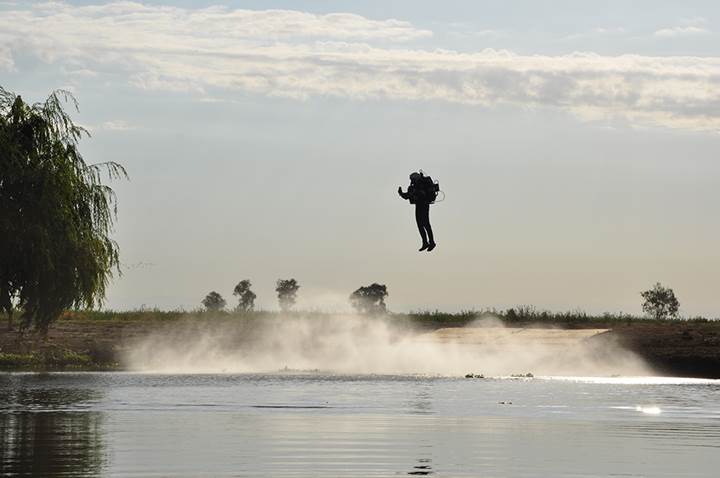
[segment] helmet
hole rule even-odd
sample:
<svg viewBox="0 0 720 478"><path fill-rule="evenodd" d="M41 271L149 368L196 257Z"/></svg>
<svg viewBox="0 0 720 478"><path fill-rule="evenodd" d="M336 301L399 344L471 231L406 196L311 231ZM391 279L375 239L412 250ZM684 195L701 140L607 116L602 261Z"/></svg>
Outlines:
<svg viewBox="0 0 720 478"><path fill-rule="evenodd" d="M410 174L409 178L411 181L415 181L421 178L421 174L417 172L414 172Z"/></svg>

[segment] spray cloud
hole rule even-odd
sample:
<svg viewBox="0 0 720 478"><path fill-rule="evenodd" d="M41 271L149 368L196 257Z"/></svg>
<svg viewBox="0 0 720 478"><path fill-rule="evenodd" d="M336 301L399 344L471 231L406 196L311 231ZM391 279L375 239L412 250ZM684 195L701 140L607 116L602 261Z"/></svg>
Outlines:
<svg viewBox="0 0 720 478"><path fill-rule="evenodd" d="M333 314L313 314L302 316L281 316L243 319L191 320L170 324L158 331L131 343L125 354L125 363L131 370L172 373L263 373L283 371L315 371L350 374L426 374L456 376L471 372L493 377L530 372L536 375L560 375L569 376L648 375L653 373L640 358L621 347L604 330L566 330L542 328L505 328L499 320L483 319L467 327L428 331L401 324L396 319Z"/></svg>

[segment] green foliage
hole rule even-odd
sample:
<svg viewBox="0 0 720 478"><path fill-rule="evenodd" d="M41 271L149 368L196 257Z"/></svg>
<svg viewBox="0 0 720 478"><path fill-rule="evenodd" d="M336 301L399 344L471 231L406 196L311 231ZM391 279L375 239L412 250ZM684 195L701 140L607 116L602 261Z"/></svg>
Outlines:
<svg viewBox="0 0 720 478"><path fill-rule="evenodd" d="M657 320L661 320L677 316L680 304L672 289L663 287L659 282L651 289L641 293L644 302L642 306L643 310Z"/></svg>
<svg viewBox="0 0 720 478"><path fill-rule="evenodd" d="M620 312L616 313L590 314L581 310L574 310L559 312L538 309L532 306L522 305L502 311L494 309L476 310L471 310L454 313L449 313L437 311L420 311L407 314L393 314L393 320L398 320L406 318L412 323L426 328L449 327L461 327L470 325L481 319L497 319L507 326L533 326L540 325L557 326L571 328L597 327L602 328L639 323L679 322L686 323L701 323L716 322L720 325L720 319L707 318L703 317L685 318L677 317L660 321L643 317Z"/></svg>
<svg viewBox="0 0 720 478"><path fill-rule="evenodd" d="M278 279L276 283L276 291L278 294L278 299L280 307L283 312L289 311L296 302L297 291L301 288L295 279Z"/></svg>
<svg viewBox="0 0 720 478"><path fill-rule="evenodd" d="M256 298L256 294L251 291L251 280L242 280L234 287L233 295L238 296L239 303L235 310L242 312L251 312L254 308L254 302Z"/></svg>
<svg viewBox="0 0 720 478"><path fill-rule="evenodd" d="M52 350L48 351L35 351L27 354L9 353L0 353L0 370L87 370L101 368L100 364L95 363L89 355L69 350ZM108 363L103 366L107 367Z"/></svg>
<svg viewBox="0 0 720 478"><path fill-rule="evenodd" d="M11 370L30 369L38 366L41 362L38 355L34 354L1 353L0 354L0 370Z"/></svg>
<svg viewBox="0 0 720 478"><path fill-rule="evenodd" d="M56 91L43 103L29 105L17 96L0 87L0 232L0 310L4 310L11 320L14 304L21 312L21 329L33 326L43 332L67 308L91 308L101 304L114 269L119 272L118 245L109 237L116 214L116 200L113 190L102 182L101 174L106 173L109 179L128 178L124 168L115 162L87 164L78 150L78 141L88 132L75 124L63 109L63 102L71 102L77 108L75 98L66 91Z"/></svg>
<svg viewBox="0 0 720 478"><path fill-rule="evenodd" d="M158 309L144 309L124 311L104 310L92 310L70 311L66 312L62 315L60 320L80 320L103 321L172 321L187 317L188 313L183 310L175 310L165 311Z"/></svg>
<svg viewBox="0 0 720 478"><path fill-rule="evenodd" d="M222 296L216 291L212 291L203 299L202 303L208 311L215 312L219 311L225 308L226 302Z"/></svg>
<svg viewBox="0 0 720 478"><path fill-rule="evenodd" d="M349 299L352 306L356 309L358 313L365 314L384 314L386 311L385 299L388 295L387 289L386 285L382 285L377 283L374 283L368 286L362 286L351 294Z"/></svg>
<svg viewBox="0 0 720 478"><path fill-rule="evenodd" d="M401 326L428 328L459 327L473 324L482 319L497 319L507 326L548 326L568 328L585 328L589 327L608 328L638 324L670 325L689 324L709 324L720 329L720 318L696 317L683 318L679 317L661 320L621 313L608 313L593 315L582 311L574 310L564 312L540 311L530 308L535 311L530 315L512 317L510 311L515 310L517 315L517 308L501 311L493 309L463 311L452 313L437 311L417 311L409 313L388 313L389 322ZM61 316L60 321L113 322L118 324L130 322L134 323L171 322L189 320L216 320L217 316L196 310L192 311L178 310L164 311L156 309L140 309L127 311L99 310L87 310L67 311ZM280 317L286 319L290 316L298 318L308 317L319 318L336 316L336 313L317 311L299 311L290 313L256 310L248 312L234 311L222 313L222 319L250 322L276 319ZM0 321L7 317L0 311Z"/></svg>

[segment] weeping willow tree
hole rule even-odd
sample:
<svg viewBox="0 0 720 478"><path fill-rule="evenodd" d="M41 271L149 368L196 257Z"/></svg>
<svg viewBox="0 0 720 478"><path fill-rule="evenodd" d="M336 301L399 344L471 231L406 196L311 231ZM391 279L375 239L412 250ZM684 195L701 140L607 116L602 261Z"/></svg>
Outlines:
<svg viewBox="0 0 720 478"><path fill-rule="evenodd" d="M115 193L102 180L104 176L110 180L128 177L123 167L115 162L87 164L78 150L78 141L89 132L74 123L62 107L69 103L77 109L76 99L66 91L54 91L44 103L27 104L20 97L0 87L0 311L6 311L10 328L14 309L20 312L20 330L32 327L42 332L68 308L91 308L102 304L108 283L114 272L119 272L118 244L109 237L117 214Z"/></svg>

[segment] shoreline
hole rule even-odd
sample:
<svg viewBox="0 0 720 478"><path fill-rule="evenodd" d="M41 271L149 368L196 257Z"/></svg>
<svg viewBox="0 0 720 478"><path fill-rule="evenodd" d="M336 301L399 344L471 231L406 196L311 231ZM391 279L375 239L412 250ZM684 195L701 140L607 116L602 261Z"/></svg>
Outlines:
<svg viewBox="0 0 720 478"><path fill-rule="evenodd" d="M0 371L127 371L122 362L123 351L133 341L160 331L169 331L185 325L204 326L228 325L251 337L256 322L278 317L277 313L259 312L247 314L139 313L102 313L98 319L98 313L70 312L51 326L47 337L43 338L34 333L27 333L21 340L17 332L7 330L4 324L0 325ZM638 355L662 376L720 379L720 321L655 321L642 319L628 320L582 320L568 321L546 320L502 320L494 319L498 325L511 328L609 329L605 338L615 341L625 349ZM451 327L462 327L473 323L477 316L441 314L395 314L389 317L389 323L418 332L428 332ZM294 313L287 320L308 314Z"/></svg>

